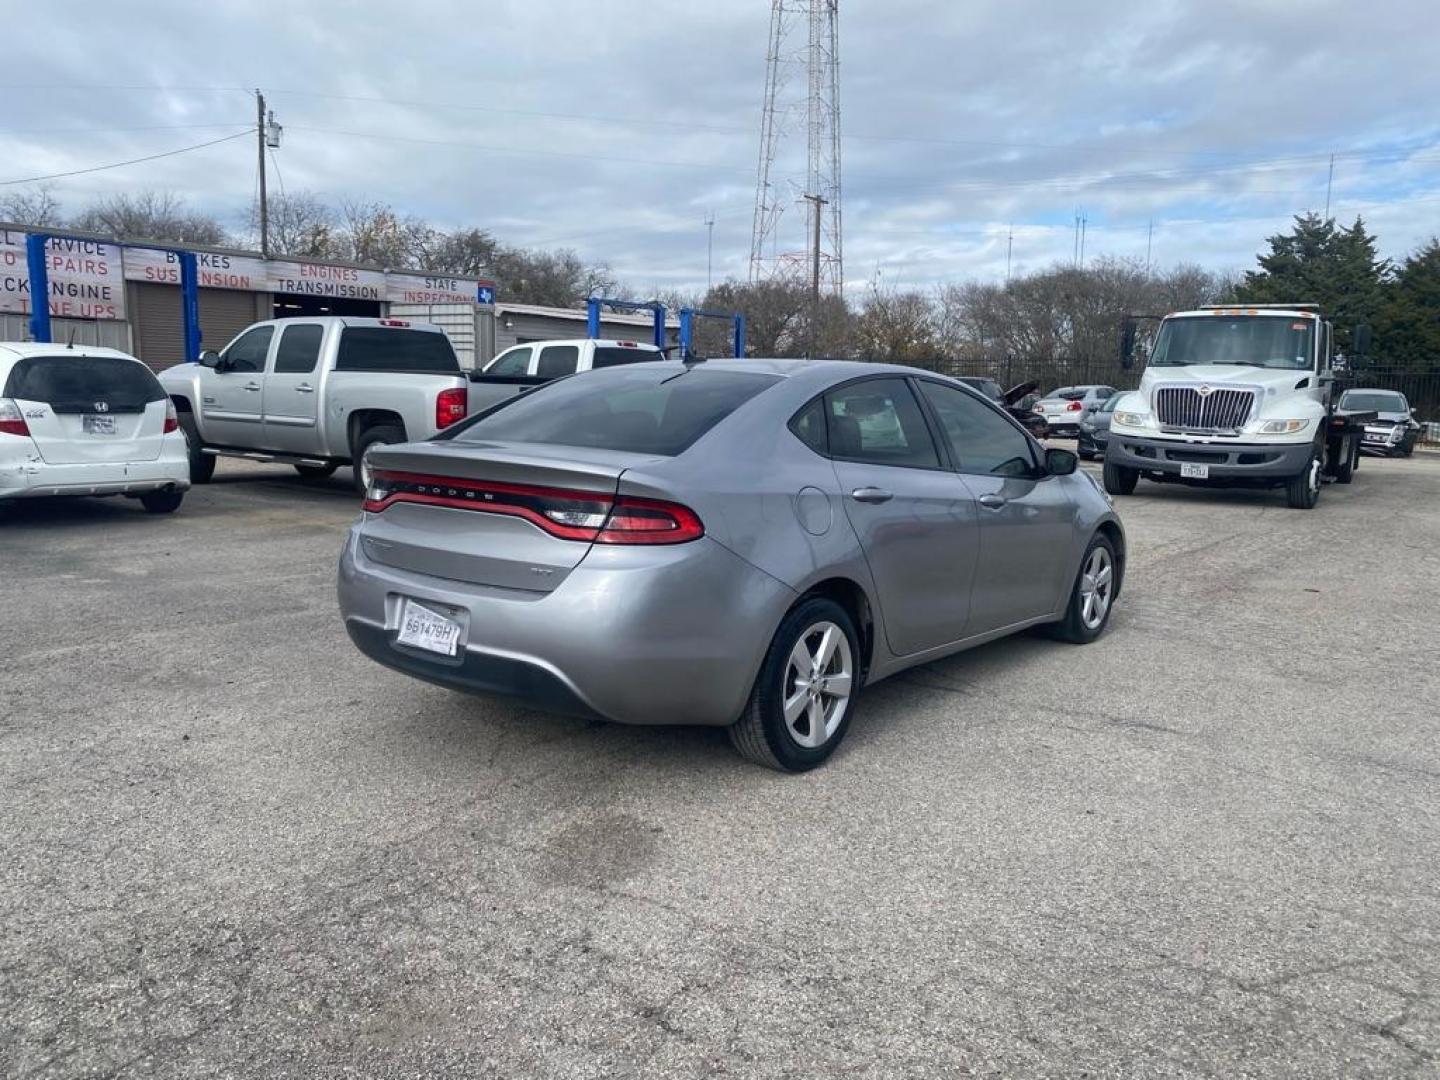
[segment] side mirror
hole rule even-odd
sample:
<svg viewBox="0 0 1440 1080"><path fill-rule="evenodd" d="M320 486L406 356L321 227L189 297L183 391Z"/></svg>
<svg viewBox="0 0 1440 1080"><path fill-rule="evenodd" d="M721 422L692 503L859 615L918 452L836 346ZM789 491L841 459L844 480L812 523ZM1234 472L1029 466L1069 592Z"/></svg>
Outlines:
<svg viewBox="0 0 1440 1080"><path fill-rule="evenodd" d="M1072 451L1060 448L1048 448L1045 453L1045 469L1050 475L1063 476L1072 474L1078 469L1078 459L1076 454Z"/></svg>
<svg viewBox="0 0 1440 1080"><path fill-rule="evenodd" d="M1129 370L1133 367L1136 338L1137 323L1135 319L1127 317L1123 322L1120 349L1120 365L1123 370Z"/></svg>
<svg viewBox="0 0 1440 1080"><path fill-rule="evenodd" d="M1365 357L1369 350L1372 336L1371 328L1368 324L1362 323L1355 326L1352 335L1352 345L1351 352L1354 357L1358 359Z"/></svg>
<svg viewBox="0 0 1440 1080"><path fill-rule="evenodd" d="M199 354L198 362L201 366L218 369L220 362L220 357L219 353L212 349L205 349Z"/></svg>

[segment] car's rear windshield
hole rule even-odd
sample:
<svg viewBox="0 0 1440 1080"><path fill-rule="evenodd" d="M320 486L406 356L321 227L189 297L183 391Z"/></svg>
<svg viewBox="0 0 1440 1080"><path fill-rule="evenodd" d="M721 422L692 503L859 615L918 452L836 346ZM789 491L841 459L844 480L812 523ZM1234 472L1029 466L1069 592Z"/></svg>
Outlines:
<svg viewBox="0 0 1440 1080"><path fill-rule="evenodd" d="M647 361L657 361L664 359L664 354L653 350L619 346L597 346L594 351L593 367L597 369Z"/></svg>
<svg viewBox="0 0 1440 1080"><path fill-rule="evenodd" d="M341 334L335 369L343 371L361 371L459 373L459 365L453 347L445 334L438 332L386 327L346 326Z"/></svg>
<svg viewBox="0 0 1440 1080"><path fill-rule="evenodd" d="M454 435L456 443L500 441L580 447L669 456L677 456L744 403L780 380L771 374L685 368L678 365L642 364L577 375L545 386L520 397L483 416Z"/></svg>
<svg viewBox="0 0 1440 1080"><path fill-rule="evenodd" d="M1082 400L1086 395L1088 387L1063 387L1055 390L1048 396L1052 398L1058 398L1064 400Z"/></svg>
<svg viewBox="0 0 1440 1080"><path fill-rule="evenodd" d="M12 369L0 397L47 403L56 413L107 412L141 412L149 402L163 400L166 395L150 370L137 361L115 357L59 354L52 356L32 356L21 359ZM97 403L103 403L104 410L96 410Z"/></svg>

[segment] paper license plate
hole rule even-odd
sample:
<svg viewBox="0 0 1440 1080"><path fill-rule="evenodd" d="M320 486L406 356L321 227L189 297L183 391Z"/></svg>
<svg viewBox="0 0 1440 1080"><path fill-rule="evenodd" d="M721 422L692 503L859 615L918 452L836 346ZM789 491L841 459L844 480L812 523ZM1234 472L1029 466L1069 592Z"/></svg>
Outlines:
<svg viewBox="0 0 1440 1080"><path fill-rule="evenodd" d="M447 656L454 656L457 650L461 628L460 623L407 598L403 601L397 643Z"/></svg>
<svg viewBox="0 0 1440 1080"><path fill-rule="evenodd" d="M1181 468L1181 478L1209 479L1209 464L1182 463Z"/></svg>
<svg viewBox="0 0 1440 1080"><path fill-rule="evenodd" d="M82 430L86 433L90 434L111 435L116 434L116 421L114 416L86 414L82 419Z"/></svg>

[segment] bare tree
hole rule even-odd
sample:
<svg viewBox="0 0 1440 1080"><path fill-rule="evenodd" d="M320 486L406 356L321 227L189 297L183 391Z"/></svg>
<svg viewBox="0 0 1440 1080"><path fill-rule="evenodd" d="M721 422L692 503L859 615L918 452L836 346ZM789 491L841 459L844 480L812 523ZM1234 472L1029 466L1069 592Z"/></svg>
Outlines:
<svg viewBox="0 0 1440 1080"><path fill-rule="evenodd" d="M121 240L159 240L217 246L225 245L229 239L224 229L214 217L190 209L183 198L173 193L153 190L131 195L122 194L103 199L91 205L71 222L73 226L87 231L105 234Z"/></svg>
<svg viewBox="0 0 1440 1080"><path fill-rule="evenodd" d="M62 219L59 203L48 186L41 186L7 193L0 197L0 219L21 225L36 227L50 227L62 225Z"/></svg>
<svg viewBox="0 0 1440 1080"><path fill-rule="evenodd" d="M276 254L307 258L337 258L346 255L336 213L315 194L302 191L269 199L269 249ZM258 236L258 215L252 211L251 229Z"/></svg>

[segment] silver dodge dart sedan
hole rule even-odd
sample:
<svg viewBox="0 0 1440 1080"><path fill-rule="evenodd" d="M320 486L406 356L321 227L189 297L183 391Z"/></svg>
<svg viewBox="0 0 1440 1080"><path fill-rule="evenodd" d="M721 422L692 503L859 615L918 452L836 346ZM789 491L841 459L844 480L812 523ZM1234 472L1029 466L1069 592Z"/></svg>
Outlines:
<svg viewBox="0 0 1440 1080"><path fill-rule="evenodd" d="M350 531L339 567L339 600L347 630L359 649L382 664L453 689L512 696L541 709L626 723L723 725L744 757L792 772L816 767L834 751L850 726L861 687L905 669L1043 623L1064 640L1087 643L1102 634L1124 578L1125 536L1107 497L1068 450L1045 449L999 408L959 383L911 368L840 361L734 360L624 366L567 377L509 401L429 441L376 449L363 515Z"/></svg>

